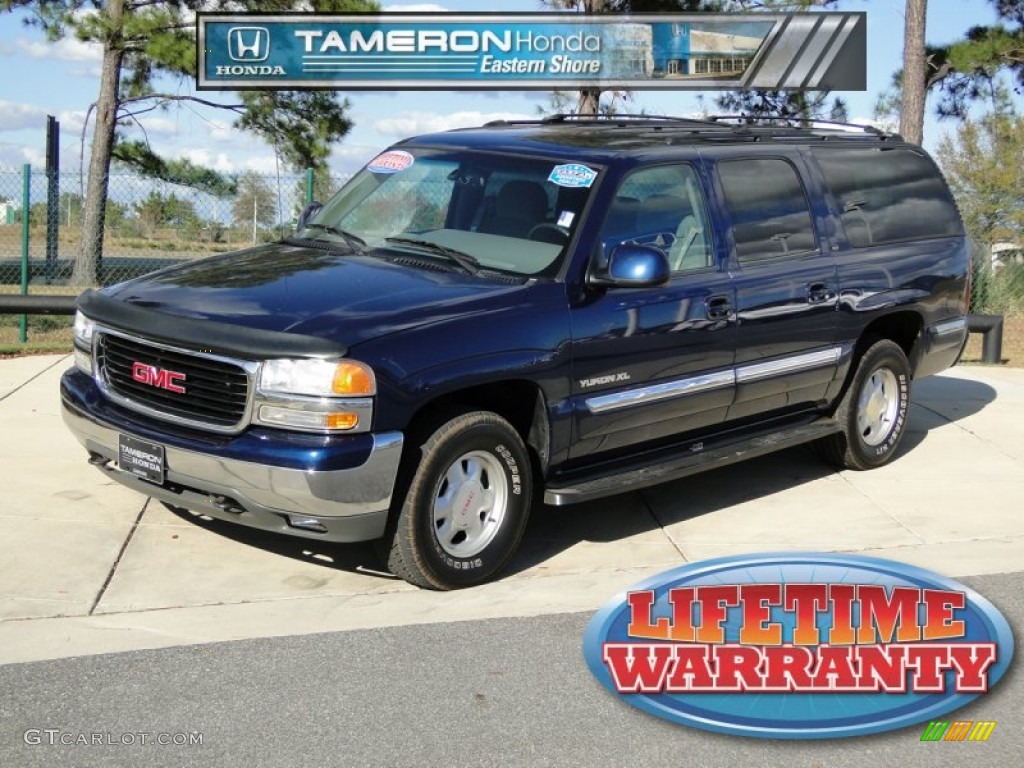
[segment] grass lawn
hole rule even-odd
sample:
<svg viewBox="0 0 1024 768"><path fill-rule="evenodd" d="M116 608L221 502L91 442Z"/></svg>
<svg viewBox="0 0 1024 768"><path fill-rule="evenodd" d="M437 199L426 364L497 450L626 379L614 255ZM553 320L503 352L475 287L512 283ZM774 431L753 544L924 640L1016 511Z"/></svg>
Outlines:
<svg viewBox="0 0 1024 768"><path fill-rule="evenodd" d="M29 316L28 341L25 345L19 342L20 315L0 315L0 357L8 357L26 354L48 354L71 351L72 339L72 324L73 320L71 316Z"/></svg>

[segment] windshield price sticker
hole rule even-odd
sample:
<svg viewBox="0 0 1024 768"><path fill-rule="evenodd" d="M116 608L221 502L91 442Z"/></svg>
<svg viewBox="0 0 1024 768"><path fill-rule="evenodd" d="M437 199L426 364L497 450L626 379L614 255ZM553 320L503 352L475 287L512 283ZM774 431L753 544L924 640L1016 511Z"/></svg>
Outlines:
<svg viewBox="0 0 1024 768"><path fill-rule="evenodd" d="M559 186L574 188L590 188L597 175L597 171L580 164L562 164L554 167L547 180Z"/></svg>
<svg viewBox="0 0 1024 768"><path fill-rule="evenodd" d="M390 174L402 171L408 168L414 163L414 159L413 155L407 152L399 150L391 150L383 153L374 158L367 166L367 170L373 173L384 174Z"/></svg>

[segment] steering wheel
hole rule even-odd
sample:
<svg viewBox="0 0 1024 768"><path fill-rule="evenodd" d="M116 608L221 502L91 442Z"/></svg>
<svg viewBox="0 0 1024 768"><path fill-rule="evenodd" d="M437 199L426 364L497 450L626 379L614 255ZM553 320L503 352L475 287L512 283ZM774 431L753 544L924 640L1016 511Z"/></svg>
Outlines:
<svg viewBox="0 0 1024 768"><path fill-rule="evenodd" d="M567 243L569 239L569 228L552 223L544 222L533 226L528 233L528 239L534 241L543 242L558 245L563 245Z"/></svg>

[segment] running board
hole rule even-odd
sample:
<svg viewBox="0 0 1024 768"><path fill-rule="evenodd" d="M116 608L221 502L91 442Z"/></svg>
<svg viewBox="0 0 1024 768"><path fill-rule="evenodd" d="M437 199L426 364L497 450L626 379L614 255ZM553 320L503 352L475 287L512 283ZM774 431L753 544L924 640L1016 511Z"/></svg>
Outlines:
<svg viewBox="0 0 1024 768"><path fill-rule="evenodd" d="M832 418L821 418L809 423L804 423L696 451L692 448L682 455L677 453L656 462L639 466L635 464L620 471L595 476L591 475L566 484L548 484L544 493L544 503L556 506L568 505L644 488L812 441L839 432L839 424Z"/></svg>

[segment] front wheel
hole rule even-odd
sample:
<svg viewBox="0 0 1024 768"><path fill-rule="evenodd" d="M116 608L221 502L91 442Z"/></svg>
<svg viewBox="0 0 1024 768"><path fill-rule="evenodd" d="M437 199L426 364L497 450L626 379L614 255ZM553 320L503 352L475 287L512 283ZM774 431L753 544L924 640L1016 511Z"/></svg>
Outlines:
<svg viewBox="0 0 1024 768"><path fill-rule="evenodd" d="M892 460L904 436L909 405L911 373L908 361L901 347L890 340L879 340L866 350L834 416L841 428L841 432L818 441L816 446L824 459L838 468L865 470L881 466Z"/></svg>
<svg viewBox="0 0 1024 768"><path fill-rule="evenodd" d="M529 457L520 436L506 420L491 412L477 411L456 416L435 430L422 445L418 464L406 469L408 489L397 510L395 523L383 541L388 568L396 575L419 587L444 590L472 586L485 582L505 566L520 542L529 514L532 495L532 481Z"/></svg>

